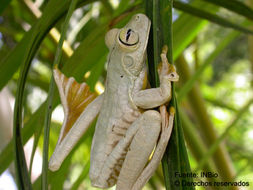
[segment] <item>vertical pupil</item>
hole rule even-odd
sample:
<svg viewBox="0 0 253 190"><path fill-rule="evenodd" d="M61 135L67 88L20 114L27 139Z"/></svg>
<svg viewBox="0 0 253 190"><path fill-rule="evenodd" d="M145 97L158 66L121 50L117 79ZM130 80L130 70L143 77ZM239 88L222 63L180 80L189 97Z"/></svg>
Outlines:
<svg viewBox="0 0 253 190"><path fill-rule="evenodd" d="M126 41L128 41L131 34L131 31L133 30L129 29L128 30L126 36Z"/></svg>

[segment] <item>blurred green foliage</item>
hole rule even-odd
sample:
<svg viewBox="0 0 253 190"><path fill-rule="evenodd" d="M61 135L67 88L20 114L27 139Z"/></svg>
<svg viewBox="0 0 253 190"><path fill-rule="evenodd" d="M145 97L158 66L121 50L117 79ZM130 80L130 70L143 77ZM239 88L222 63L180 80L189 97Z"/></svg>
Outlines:
<svg viewBox="0 0 253 190"><path fill-rule="evenodd" d="M250 16L235 10L236 6L211 3L206 0L195 0L191 1L181 1L192 7L209 13L202 12L192 13L179 6L173 11L173 55L180 77L180 82L176 85L176 95L187 85L187 91L181 98L179 104L183 129L186 141L191 168L194 172L210 148L224 132L229 128L222 142L222 146L218 144L217 152L210 156L207 163L199 170L217 172L219 176L217 181L241 181L252 181L253 175L253 150L252 146L253 142L253 105L239 114L242 107L252 101L253 61L250 57L253 53L249 46L253 41L249 36L234 29L224 27L224 20L227 27L231 23L250 30L252 23ZM42 127L45 111L45 101L47 96L52 66L54 60L57 43L55 39L57 35L48 32L54 27L60 32L70 1L66 0L53 12L53 7L47 7L51 4L55 6L59 2L55 1L6 0L1 6L0 11L0 88L7 87L15 97L21 65L31 63L26 82L23 105L23 118L24 126L22 133L24 145L32 136L38 141L38 150L42 151L43 143L43 132ZM98 82L103 85L106 75L106 58L108 51L104 43L104 36L109 29L124 26L131 16L140 12L144 12L144 2L140 0L135 1L127 0L98 1L79 1L78 7L72 16L68 29L66 38L73 53L64 47L61 62L65 64L62 71L68 76L73 76L80 82L84 80L89 84L92 90L97 90ZM88 176L90 147L95 127L91 127L68 157L58 172L49 172L49 185L54 189L92 189ZM59 118L62 114L62 110L57 108L53 115L49 144L49 155L51 155L58 137L60 123ZM0 173L7 169L13 159L13 139L0 154ZM146 186L145 189L164 189L164 184L161 166ZM217 49L231 32L235 32L224 47ZM33 184L34 189L40 189L41 178L38 178ZM36 47L31 46L37 38L31 34L40 33L40 41L36 41ZM212 15L225 19L212 24L213 19ZM243 3L242 7L246 6L246 1L231 0L232 3ZM53 108L59 104L57 92ZM42 14L43 19L36 18L38 14ZM29 54L31 59L24 59ZM192 83L186 83L193 78ZM213 179L202 179L208 181ZM223 161L227 165L222 165ZM247 9L251 10L248 5Z"/></svg>

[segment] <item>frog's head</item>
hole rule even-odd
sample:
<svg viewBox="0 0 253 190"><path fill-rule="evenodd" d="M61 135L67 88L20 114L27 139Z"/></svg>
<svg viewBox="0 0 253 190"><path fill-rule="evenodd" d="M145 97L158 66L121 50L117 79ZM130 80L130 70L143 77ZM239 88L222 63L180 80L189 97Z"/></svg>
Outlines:
<svg viewBox="0 0 253 190"><path fill-rule="evenodd" d="M122 65L125 70L131 74L137 76L143 68L145 63L146 55L146 50L147 46L150 27L150 21L146 15L142 14L138 14L133 16L126 26L121 29L113 29L108 32L106 36L106 43L111 52L118 51L114 53L120 54L121 60Z"/></svg>

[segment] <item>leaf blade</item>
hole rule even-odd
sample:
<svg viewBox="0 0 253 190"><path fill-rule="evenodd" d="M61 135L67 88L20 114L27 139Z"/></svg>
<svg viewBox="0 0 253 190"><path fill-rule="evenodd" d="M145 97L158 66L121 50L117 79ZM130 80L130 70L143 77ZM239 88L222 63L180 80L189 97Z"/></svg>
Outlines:
<svg viewBox="0 0 253 190"><path fill-rule="evenodd" d="M231 31L223 40L216 48L207 58L204 62L196 71L192 76L184 85L180 90L178 94L178 100L180 103L185 96L192 88L195 83L199 78L204 71L212 62L227 45L240 34L238 31Z"/></svg>
<svg viewBox="0 0 253 190"><path fill-rule="evenodd" d="M202 0L211 3L215 5L220 6L236 13L243 16L248 19L253 20L253 10L248 6L241 2L237 0L221 0L223 1L217 0Z"/></svg>
<svg viewBox="0 0 253 190"><path fill-rule="evenodd" d="M42 190L47 190L48 188L48 157L49 141L50 127L52 111L53 98L55 87L55 83L53 78L52 76L51 80L48 93L47 108L45 116L44 125L44 130L43 149L43 153L42 174ZM60 68L62 65L60 62L62 55L62 48L63 44L66 34L71 16L73 13L75 9L78 2L78 0L72 0L69 7L63 26L61 33L61 36L58 44L54 61L53 65L53 69L55 65L56 66Z"/></svg>
<svg viewBox="0 0 253 190"><path fill-rule="evenodd" d="M173 64L173 53L172 49L173 45L172 41L173 41L172 35L173 31L172 22L172 1L153 1L153 4L148 0L146 2L146 12L151 20L152 22L151 33L148 46L148 62L151 75L151 83L154 87L158 87L159 83L157 80L158 76L157 71L157 66L160 61L160 54L163 46L166 45L168 46L168 61ZM181 124L178 113L177 108L177 104L176 100L175 95L174 85L172 85L172 96L171 105L175 107L176 111L174 126L172 134L164 155L162 161L164 178L166 189L187 189L181 185L177 186L175 176L175 172L180 172L190 171L188 159L184 144L184 140L182 137L182 130L180 130ZM180 152L180 148L185 149ZM154 51L149 51L151 49ZM194 189L193 187L189 189Z"/></svg>
<svg viewBox="0 0 253 190"><path fill-rule="evenodd" d="M11 1L12 0L2 0L1 3L0 10L0 14L2 14L2 13Z"/></svg>
<svg viewBox="0 0 253 190"><path fill-rule="evenodd" d="M192 6L190 4L179 2L181 1L174 1L173 6L178 9L193 15L197 17L205 19L219 25L237 30L244 33L253 35L253 31L237 24L235 24L221 17L208 12Z"/></svg>

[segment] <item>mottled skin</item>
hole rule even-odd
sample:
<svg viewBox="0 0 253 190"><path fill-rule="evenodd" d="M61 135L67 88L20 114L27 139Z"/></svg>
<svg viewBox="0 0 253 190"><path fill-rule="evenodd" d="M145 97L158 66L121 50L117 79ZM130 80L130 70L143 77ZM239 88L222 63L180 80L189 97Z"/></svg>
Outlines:
<svg viewBox="0 0 253 190"><path fill-rule="evenodd" d="M134 47L126 46L119 41L119 37L120 29L114 29L107 34L105 42L113 40L114 43L107 44L110 50L110 53L108 57L108 62L106 84L104 95L104 99L98 119L92 145L91 156L91 160L90 177L93 179L100 175L104 163L110 153L118 142L125 134L128 128L141 114L140 109L135 104L132 99L135 92L141 90L146 74L145 60L146 58L146 49L150 25L150 23L146 16L142 15L137 15L124 27L128 30L129 28L139 35L139 43Z"/></svg>
<svg viewBox="0 0 253 190"><path fill-rule="evenodd" d="M170 136L173 124L174 112L173 107L168 116L164 104L168 103L171 98L171 81L178 81L178 76L174 67L169 64L166 57L167 50L165 46L161 55L162 62L158 70L160 82L160 87L156 88L146 89L147 79L147 70L145 62L150 23L149 19L144 14L136 14L123 29L113 29L107 33L105 41L109 49L107 73L105 92L88 105L78 118L70 118L71 121L76 120L71 128L67 133L64 138L59 140L54 153L51 158L49 165L50 170L57 170L65 158L97 115L98 118L92 144L91 155L90 178L93 186L103 188L107 188L116 184L118 189L122 190L135 189L141 189L152 175L159 163L161 159ZM67 79L59 72L55 72L55 79L60 92L65 114L76 109L71 109L67 100L68 99L78 100L78 93L70 91L73 83L73 78ZM155 146L156 148L150 162L149 158ZM151 109L160 106L160 112ZM65 127L66 119L62 131L66 131Z"/></svg>

